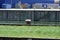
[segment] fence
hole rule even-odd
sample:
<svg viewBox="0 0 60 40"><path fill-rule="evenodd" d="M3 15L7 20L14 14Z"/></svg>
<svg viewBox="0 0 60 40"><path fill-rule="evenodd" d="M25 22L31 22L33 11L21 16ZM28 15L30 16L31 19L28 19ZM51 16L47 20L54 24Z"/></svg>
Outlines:
<svg viewBox="0 0 60 40"><path fill-rule="evenodd" d="M27 19L31 19L31 25L60 25L60 9L0 9L0 24L14 24L25 25L26 24L25 20Z"/></svg>

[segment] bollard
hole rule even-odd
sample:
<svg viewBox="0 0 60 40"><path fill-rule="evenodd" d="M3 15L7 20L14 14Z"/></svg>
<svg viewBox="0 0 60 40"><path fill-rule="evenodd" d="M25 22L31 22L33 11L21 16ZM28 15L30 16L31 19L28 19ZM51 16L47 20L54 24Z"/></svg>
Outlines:
<svg viewBox="0 0 60 40"><path fill-rule="evenodd" d="M27 19L25 20L26 22L26 26L30 26L31 24L31 19Z"/></svg>

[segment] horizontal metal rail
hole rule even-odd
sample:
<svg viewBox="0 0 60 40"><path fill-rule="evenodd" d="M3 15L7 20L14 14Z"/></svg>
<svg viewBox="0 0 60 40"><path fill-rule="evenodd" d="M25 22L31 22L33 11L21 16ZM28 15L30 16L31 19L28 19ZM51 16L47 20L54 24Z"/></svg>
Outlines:
<svg viewBox="0 0 60 40"><path fill-rule="evenodd" d="M3 10L8 11L6 10L12 11L10 10L15 11L60 11L60 9L0 9L0 11L5 11Z"/></svg>

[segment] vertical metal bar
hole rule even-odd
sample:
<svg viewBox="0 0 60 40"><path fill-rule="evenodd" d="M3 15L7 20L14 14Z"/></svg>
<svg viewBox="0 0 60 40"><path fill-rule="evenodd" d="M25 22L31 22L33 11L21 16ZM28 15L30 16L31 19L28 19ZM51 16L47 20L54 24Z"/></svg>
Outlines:
<svg viewBox="0 0 60 40"><path fill-rule="evenodd" d="M59 11L57 11L57 24L58 26L60 21L59 17L60 13L59 15Z"/></svg>
<svg viewBox="0 0 60 40"><path fill-rule="evenodd" d="M58 25L60 25L59 22L60 24L60 12L59 10L58 17Z"/></svg>
<svg viewBox="0 0 60 40"><path fill-rule="evenodd" d="M57 17L57 10L55 13L55 25L56 27Z"/></svg>
<svg viewBox="0 0 60 40"><path fill-rule="evenodd" d="M32 14L33 18L33 25L35 25L35 9L33 12L33 16Z"/></svg>
<svg viewBox="0 0 60 40"><path fill-rule="evenodd" d="M18 13L18 21L20 21L19 15L20 17L19 10Z"/></svg>
<svg viewBox="0 0 60 40"><path fill-rule="evenodd" d="M34 11L32 11L32 25L34 25L34 21L33 23L34 19L34 13L33 15Z"/></svg>

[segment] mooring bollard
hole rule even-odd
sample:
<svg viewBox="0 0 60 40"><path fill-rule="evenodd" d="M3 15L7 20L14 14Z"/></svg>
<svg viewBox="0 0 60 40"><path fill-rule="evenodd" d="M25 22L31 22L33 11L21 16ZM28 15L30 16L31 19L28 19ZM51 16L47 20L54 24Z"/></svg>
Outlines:
<svg viewBox="0 0 60 40"><path fill-rule="evenodd" d="M29 39L27 40L31 40L33 39Z"/></svg>
<svg viewBox="0 0 60 40"><path fill-rule="evenodd" d="M26 19L25 22L26 20L26 25L29 26L31 25L31 19Z"/></svg>

